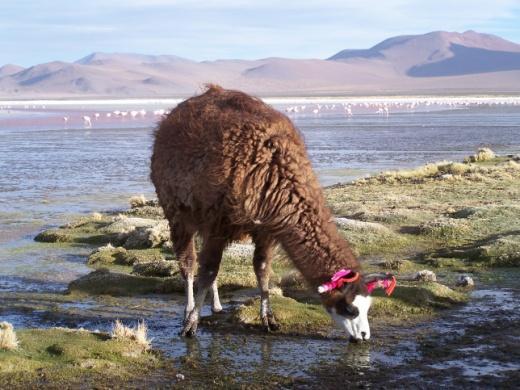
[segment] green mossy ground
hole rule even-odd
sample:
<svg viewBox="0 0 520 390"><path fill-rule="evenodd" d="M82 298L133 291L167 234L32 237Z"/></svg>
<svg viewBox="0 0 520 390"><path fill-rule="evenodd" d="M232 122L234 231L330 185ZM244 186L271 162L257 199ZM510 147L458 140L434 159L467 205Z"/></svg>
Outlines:
<svg viewBox="0 0 520 390"><path fill-rule="evenodd" d="M473 268L487 266L520 266L520 255L518 243L520 239L520 164L510 159L501 157L471 164L455 163L445 163L431 164L414 170L390 172L357 181L351 184L335 186L325 192L334 214L364 221L381 223L394 233L388 240L381 239L376 232L361 234L344 233L359 254L371 256L379 255L389 259L393 255L399 255L419 261L429 259L431 264L438 263L445 267L451 264ZM453 262L454 257L460 261Z"/></svg>
<svg viewBox="0 0 520 390"><path fill-rule="evenodd" d="M100 266L102 267L112 265L131 266L137 263L163 261L170 255L162 250L157 248L137 250L128 250L122 247L113 247L102 247L90 254L86 264L96 267Z"/></svg>
<svg viewBox="0 0 520 390"><path fill-rule="evenodd" d="M309 303L303 303L288 297L278 296L273 296L271 299L271 305L277 321L281 328L276 333L296 335L307 335L314 336L328 333L331 328L331 320L321 304ZM241 324L247 328L254 328L263 331L260 319L260 302L259 298L255 298L235 308L230 319L230 323L237 323Z"/></svg>
<svg viewBox="0 0 520 390"><path fill-rule="evenodd" d="M60 388L102 388L119 387L121 383L126 383L161 367L163 363L154 353L145 351L139 344L126 340L122 341L111 339L107 334L93 333L85 331L73 331L66 329L55 328L51 329L37 329L16 331L20 346L15 350L11 351L0 350L0 388L4 389L13 388L40 388L45 387Z"/></svg>
<svg viewBox="0 0 520 390"><path fill-rule="evenodd" d="M104 230L112 223L112 216L96 214L95 215L79 218L73 222L62 227L46 230L36 236L35 240L39 242L63 242L80 244L101 245L118 241L118 234L109 232Z"/></svg>
<svg viewBox="0 0 520 390"><path fill-rule="evenodd" d="M179 270L178 263L174 260L164 260L162 250L157 249L135 250L126 250L122 248L114 248L91 254L88 263L97 270L70 283L68 289L70 293L101 295L128 296L155 293L184 293L184 282ZM219 290L224 292L257 287L256 277L252 265L252 255L242 255L227 251L224 254L218 278ZM292 269L289 261L281 257L273 266L272 280L273 284L279 283L283 275ZM164 273L167 267L169 275Z"/></svg>
<svg viewBox="0 0 520 390"><path fill-rule="evenodd" d="M184 283L179 277L175 278L169 277L165 278L134 275L123 272L111 271L105 268L101 268L75 280L69 284L68 289L69 294L90 295L132 296L135 295L182 293L184 290Z"/></svg>
<svg viewBox="0 0 520 390"><path fill-rule="evenodd" d="M439 310L453 307L466 301L467 293L454 287L456 276L461 272L476 272L485 279L487 267L520 266L520 164L508 158L500 157L479 161L479 157L472 163L437 163L411 170L385 173L349 184L333 186L325 190L327 200L338 221L338 227L358 255L366 272L390 271L398 277L398 286L391 297L387 297L380 291L375 292L369 316L373 325L429 319ZM21 347L13 352L0 352L0 388L45 386L51 384L56 387L94 387L101 383L107 388L132 383L135 377L160 367L165 362L149 352L135 353L135 346L96 334L53 329L48 330L28 330L17 332ZM62 246L82 245L93 250L86 262L94 271L70 283L69 294L125 296L164 293L184 293L184 284L169 245L152 248L131 249L121 247L120 234L112 229L116 216L112 214L94 214L79 219L63 227L42 232L35 240L43 242L55 242ZM273 266L271 284L278 293L271 296L272 308L281 327L277 334L310 337L330 337L331 333L338 334L314 291L310 291L283 252L278 249ZM239 244L226 249L218 278L223 303L231 303L224 312L203 319L202 326L235 332L242 327L248 332L261 331L258 298L248 298L257 284L252 265L252 247L247 244ZM125 217L161 220L162 212L155 202L143 202L122 213ZM413 273L424 269L434 270L440 283L411 281ZM99 250L94 248L111 243L112 247Z"/></svg>
<svg viewBox="0 0 520 390"><path fill-rule="evenodd" d="M455 305L466 302L468 298L465 293L450 288L442 284L434 282L399 282L399 288L395 289L393 293L390 297L386 297L382 291L377 291L373 293L374 300L370 312L370 316L377 318L398 322L407 319L412 318L417 315L431 315L438 309L444 309L453 307Z"/></svg>
<svg viewBox="0 0 520 390"><path fill-rule="evenodd" d="M400 323L404 320L418 320L434 314L436 310L450 308L467 301L467 294L454 290L442 284L433 282L402 282L390 297L386 297L382 292L375 292L373 302L369 315L372 322ZM285 296L271 295L271 306L280 327L276 334L314 337L319 336L328 336L337 329L317 297L301 296L295 299ZM260 318L260 298L253 298L232 309L229 313L214 315L204 321L214 327L231 330L236 329L237 324L248 330L264 331Z"/></svg>
<svg viewBox="0 0 520 390"><path fill-rule="evenodd" d="M519 266L520 256L520 164L508 158L498 157L471 163L443 162L405 171L387 172L349 184L333 186L325 190L327 200L338 222L338 227L360 258L366 272L391 271L398 277L399 285L391 298L376 296L371 314L376 318L382 316L398 320L415 316L432 315L436 310L464 302L466 295L452 288L458 272L485 272L485 267L504 266ZM183 281L170 249L161 248L141 249L127 249L119 247L109 227L114 216L97 214L43 234L60 242L79 243L111 243L117 247L92 252L87 263L98 270L71 283L69 289L70 293L120 295L183 292ZM279 250L273 263L272 287L280 287L285 297L274 297L273 302L275 314L279 316L283 331L310 333L314 330L330 327L330 322L323 311L315 294L309 291L285 255ZM239 244L226 249L217 281L224 297L231 291L256 288L256 280L252 265L252 247L247 244ZM234 322L251 325L258 321L258 302L254 300L238 308L230 318ZM132 217L159 219L162 214L155 203L149 202L133 208L122 214ZM414 272L428 268L437 273L439 283L410 282ZM305 324L316 322L316 328ZM307 310L310 320L304 320Z"/></svg>

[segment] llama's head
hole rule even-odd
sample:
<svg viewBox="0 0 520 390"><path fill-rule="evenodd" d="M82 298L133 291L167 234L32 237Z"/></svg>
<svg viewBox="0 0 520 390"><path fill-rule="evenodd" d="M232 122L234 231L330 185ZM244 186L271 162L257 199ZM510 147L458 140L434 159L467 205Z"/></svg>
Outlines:
<svg viewBox="0 0 520 390"><path fill-rule="evenodd" d="M336 323L347 332L351 340L357 341L370 339L370 328L368 320L368 313L372 300L370 294L377 287L381 287L386 290L387 296L391 294L396 284L395 279L391 274L373 274L363 277L357 272L349 270L340 270L331 279L331 281L320 286L318 290L322 298L323 303L328 312Z"/></svg>

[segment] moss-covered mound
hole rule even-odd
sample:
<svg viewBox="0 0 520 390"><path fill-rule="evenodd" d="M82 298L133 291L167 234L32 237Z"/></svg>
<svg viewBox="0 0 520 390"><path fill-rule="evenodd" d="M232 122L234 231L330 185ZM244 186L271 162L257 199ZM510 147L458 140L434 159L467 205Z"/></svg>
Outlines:
<svg viewBox="0 0 520 390"><path fill-rule="evenodd" d="M171 277L179 273L179 269L177 261L155 260L156 261L144 262L137 262L133 264L132 274L143 276L160 277Z"/></svg>
<svg viewBox="0 0 520 390"><path fill-rule="evenodd" d="M160 293L184 292L184 281L179 271L178 262L170 260L165 261L160 251L153 249L136 251L110 247L93 252L89 259L89 264L100 268L70 283L68 289L70 293L79 293L95 295L100 294L106 295L125 296ZM257 284L250 253L251 245L246 251L243 244L233 245L225 251L218 276L218 283L220 291L229 291L247 288L255 288ZM279 260L273 270L272 280L275 284L280 281L281 276L290 266L287 260ZM125 267L132 263L133 267Z"/></svg>
<svg viewBox="0 0 520 390"><path fill-rule="evenodd" d="M355 184L360 185L377 183L382 184L422 183L433 180L454 181L462 180L479 181L483 181L495 179L517 177L520 175L520 164L515 161L511 158L503 157L496 157L493 152L488 149L487 151L481 150L476 154L465 159L464 163L451 162L446 161L428 164L411 170L403 170L384 172L378 175L358 180Z"/></svg>
<svg viewBox="0 0 520 390"><path fill-rule="evenodd" d="M161 362L155 354L145 351L141 345L127 340L116 340L105 334L93 333L86 331L74 331L67 329L38 329L18 331L19 345L17 349L12 351L0 351L0 388L6 389L13 388L40 388L44 387L61 388L94 388L99 386L108 387L118 387L127 382L161 366Z"/></svg>
<svg viewBox="0 0 520 390"><path fill-rule="evenodd" d="M381 319L395 319L399 320L408 318L412 316L432 314L437 309L445 309L466 302L468 298L467 294L452 289L442 284L434 282L399 282L391 297L386 297L383 292L377 290L374 294L374 300L370 311L370 315Z"/></svg>
<svg viewBox="0 0 520 390"><path fill-rule="evenodd" d="M493 157L488 151L480 151L466 163L442 162L423 166L415 169L388 172L359 180L351 184L333 186L326 190L327 200L334 214L365 222L380 224L385 228L378 231L347 229L340 227L359 255L366 257L380 256L387 262L399 256L420 261L427 260L433 265L457 269L487 266L519 266L517 242L520 236L520 164L512 157Z"/></svg>
<svg viewBox="0 0 520 390"><path fill-rule="evenodd" d="M136 250L106 245L95 250L90 254L87 263L98 270L69 283L69 292L89 294L121 295L126 296L154 293L184 292L184 281L179 271L179 263L174 260L165 260L165 258L172 259L166 249L156 248ZM218 277L218 283L220 291L229 291L257 287L256 277L252 264L253 244L235 243L225 249ZM291 268L291 264L287 259L278 257L273 266L273 270L271 279L273 284L277 284L281 280L281 275Z"/></svg>
<svg viewBox="0 0 520 390"><path fill-rule="evenodd" d="M150 262L159 262L165 260L165 256L161 250L157 249L133 250L128 250L123 247L114 247L110 245L100 247L92 252L87 260L87 264L94 266L124 265L129 266L139 263Z"/></svg>
<svg viewBox="0 0 520 390"><path fill-rule="evenodd" d="M148 277L118 272L113 272L106 269L99 269L71 282L68 287L68 292L78 294L101 295L124 296L164 293L184 292L184 283L180 277L161 278L159 277Z"/></svg>
<svg viewBox="0 0 520 390"><path fill-rule="evenodd" d="M437 257L433 261L441 262L443 258L448 258L453 257L452 261L460 261L462 258L471 264L489 267L516 267L520 266L520 232L513 232L510 234L496 235L492 237L467 246L453 249L451 248L439 251Z"/></svg>
<svg viewBox="0 0 520 390"><path fill-rule="evenodd" d="M118 234L114 232L105 232L103 229L111 224L113 220L111 216L96 213L90 216L81 217L64 226L43 231L35 237L35 241L42 242L65 242L91 244L105 244L118 241Z"/></svg>
<svg viewBox="0 0 520 390"><path fill-rule="evenodd" d="M409 245L409 240L406 236L398 234L387 227L379 223L358 221L342 218L336 218L339 230L345 238L354 246L355 252L359 255L376 255L396 253L400 252L403 248ZM344 223L345 219L350 223Z"/></svg>
<svg viewBox="0 0 520 390"><path fill-rule="evenodd" d="M427 315L432 315L436 310L449 308L467 301L468 297L466 293L456 291L442 284L434 282L400 282L391 297L387 297L381 292L374 293L373 305L369 312L372 321L381 322L394 322L398 323L406 319L420 319ZM295 299L284 296L274 295L271 299L271 306L277 321L280 325L279 334L309 336L324 336L329 334L335 327L325 310L319 301L308 296L301 296ZM248 329L255 329L263 331L260 318L260 303L259 298L249 300L233 309L229 316L215 315L205 320L213 326L224 328L238 325Z"/></svg>
<svg viewBox="0 0 520 390"><path fill-rule="evenodd" d="M486 265L491 266L500 266L509 267L513 266L517 267L520 266L520 234L505 235L499 238L490 241L478 247L473 259L482 262Z"/></svg>
<svg viewBox="0 0 520 390"><path fill-rule="evenodd" d="M424 222L419 227L421 234L428 236L434 239L444 240L448 241L455 240L462 237L469 232L470 226L465 220L445 217L442 217Z"/></svg>
<svg viewBox="0 0 520 390"><path fill-rule="evenodd" d="M63 242L99 245L104 244L111 244L115 246L122 246L128 249L139 249L160 247L168 241L170 237L168 221L160 219L128 216L124 214L112 215L104 215L97 213L91 216L81 217L74 221L64 226L43 231L36 236L35 240L41 242Z"/></svg>
<svg viewBox="0 0 520 390"><path fill-rule="evenodd" d="M332 323L330 317L321 304L311 304L303 303L291 298L280 296L273 296L271 299L271 306L280 327L279 333L285 334L302 335L315 335L328 333L331 329ZM262 329L260 318L260 302L258 298L250 300L244 304L237 307L231 317L231 322L250 328Z"/></svg>

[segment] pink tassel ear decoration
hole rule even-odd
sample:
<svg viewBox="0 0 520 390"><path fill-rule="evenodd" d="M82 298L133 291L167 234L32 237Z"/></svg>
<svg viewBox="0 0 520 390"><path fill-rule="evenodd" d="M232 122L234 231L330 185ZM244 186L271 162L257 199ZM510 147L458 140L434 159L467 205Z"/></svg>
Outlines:
<svg viewBox="0 0 520 390"><path fill-rule="evenodd" d="M396 286L396 280L394 276L390 274L387 274L385 278L380 279L376 279L365 284L369 294L371 294L374 289L377 288L381 288L385 289L386 296L390 296L393 292Z"/></svg>
<svg viewBox="0 0 520 390"><path fill-rule="evenodd" d="M342 269L337 272L332 276L331 281L327 282L323 284L318 287L318 291L320 294L329 291L342 287L346 283L350 283L354 282L358 280L360 276L358 272L353 271L349 269Z"/></svg>

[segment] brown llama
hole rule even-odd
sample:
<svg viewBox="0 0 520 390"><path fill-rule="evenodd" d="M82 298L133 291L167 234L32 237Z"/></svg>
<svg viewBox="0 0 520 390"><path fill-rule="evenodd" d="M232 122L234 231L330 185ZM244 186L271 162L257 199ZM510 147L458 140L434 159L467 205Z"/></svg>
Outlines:
<svg viewBox="0 0 520 390"><path fill-rule="evenodd" d="M278 326L270 308L268 286L273 247L277 242L281 245L312 288L319 290L323 304L335 321L355 339L368 339L370 335L367 314L370 304L369 292L376 285L388 282L388 276L361 277L359 264L332 221L321 190L308 158L302 137L287 117L258 99L237 91L225 90L217 86L210 86L206 92L181 103L162 120L156 132L151 163L151 179L155 186L159 201L170 224L174 250L186 282L187 301L182 335L193 336L196 332L201 309L208 291L212 290L214 311L221 311L216 281L223 251L228 244L246 234L250 234L255 245L253 264L261 294L261 319L266 330L275 330ZM198 258L197 296L193 295L194 274L197 263L193 237L197 231L204 242Z"/></svg>

